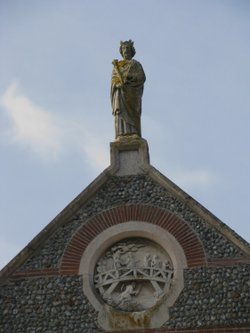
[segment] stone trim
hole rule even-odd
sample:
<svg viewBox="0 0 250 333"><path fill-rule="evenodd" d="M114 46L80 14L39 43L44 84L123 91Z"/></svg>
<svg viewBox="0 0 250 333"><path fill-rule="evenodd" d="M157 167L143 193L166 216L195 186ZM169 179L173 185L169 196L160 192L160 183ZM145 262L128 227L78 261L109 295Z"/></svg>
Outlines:
<svg viewBox="0 0 250 333"><path fill-rule="evenodd" d="M240 265L250 265L250 259L246 258L241 259L235 258L222 258L220 259L216 259L210 260L207 262L207 266L210 267L220 267Z"/></svg>
<svg viewBox="0 0 250 333"><path fill-rule="evenodd" d="M64 252L59 270L61 275L71 275L78 274L81 257L88 244L100 233L106 229L117 224L124 223L131 221L142 221L151 223L157 225L172 234L181 246L186 256L188 269L189 268L206 265L206 260L204 250L200 241L197 236L187 223L175 215L167 211L157 207L142 205L129 205L116 207L103 212L93 217L76 232L69 243Z"/></svg>
<svg viewBox="0 0 250 333"><path fill-rule="evenodd" d="M250 326L246 326L248 327L224 327L212 328L182 329L153 329L133 330L126 330L122 332L124 333L229 333L233 332L238 333L249 333L250 331ZM113 331L106 331L106 333L120 333L120 331L115 331L111 330Z"/></svg>

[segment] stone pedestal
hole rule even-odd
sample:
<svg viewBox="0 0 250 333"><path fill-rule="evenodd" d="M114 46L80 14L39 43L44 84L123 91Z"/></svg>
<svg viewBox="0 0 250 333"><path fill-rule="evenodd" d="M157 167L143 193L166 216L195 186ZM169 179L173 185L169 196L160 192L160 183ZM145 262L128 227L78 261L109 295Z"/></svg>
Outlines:
<svg viewBox="0 0 250 333"><path fill-rule="evenodd" d="M114 170L117 176L133 175L144 173L149 166L149 154L148 145L146 140L138 137L128 136L124 136L114 142L110 143L111 161L111 166Z"/></svg>

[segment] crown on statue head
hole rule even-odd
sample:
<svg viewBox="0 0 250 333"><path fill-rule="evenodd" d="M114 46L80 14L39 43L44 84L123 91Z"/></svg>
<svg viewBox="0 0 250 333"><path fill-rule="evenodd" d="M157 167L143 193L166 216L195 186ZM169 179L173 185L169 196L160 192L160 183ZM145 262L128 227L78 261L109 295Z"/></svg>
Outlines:
<svg viewBox="0 0 250 333"><path fill-rule="evenodd" d="M130 44L133 48L134 44L134 43L131 39L127 41L120 41L120 45L122 46L124 44Z"/></svg>

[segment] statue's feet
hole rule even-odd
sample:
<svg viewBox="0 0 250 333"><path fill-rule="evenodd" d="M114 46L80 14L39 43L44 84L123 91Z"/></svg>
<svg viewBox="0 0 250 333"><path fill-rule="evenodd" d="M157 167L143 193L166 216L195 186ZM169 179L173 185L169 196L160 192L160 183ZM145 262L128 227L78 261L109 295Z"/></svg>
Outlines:
<svg viewBox="0 0 250 333"><path fill-rule="evenodd" d="M142 138L136 133L130 133L132 134L128 134L120 135L116 137L115 141L123 142L128 141L139 140Z"/></svg>

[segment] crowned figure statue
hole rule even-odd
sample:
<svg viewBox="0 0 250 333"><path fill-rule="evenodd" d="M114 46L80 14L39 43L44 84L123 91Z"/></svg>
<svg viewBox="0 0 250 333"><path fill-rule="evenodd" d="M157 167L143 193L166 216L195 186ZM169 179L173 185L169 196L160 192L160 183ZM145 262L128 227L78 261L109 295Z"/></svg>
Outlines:
<svg viewBox="0 0 250 333"><path fill-rule="evenodd" d="M141 137L141 122L140 124L142 99L144 83L146 79L144 71L141 64L133 58L136 52L132 41L120 41L120 52L123 58L119 62L116 58L112 63L114 66L112 74L111 91L112 112L115 118L115 133L116 139L126 136L134 136Z"/></svg>

